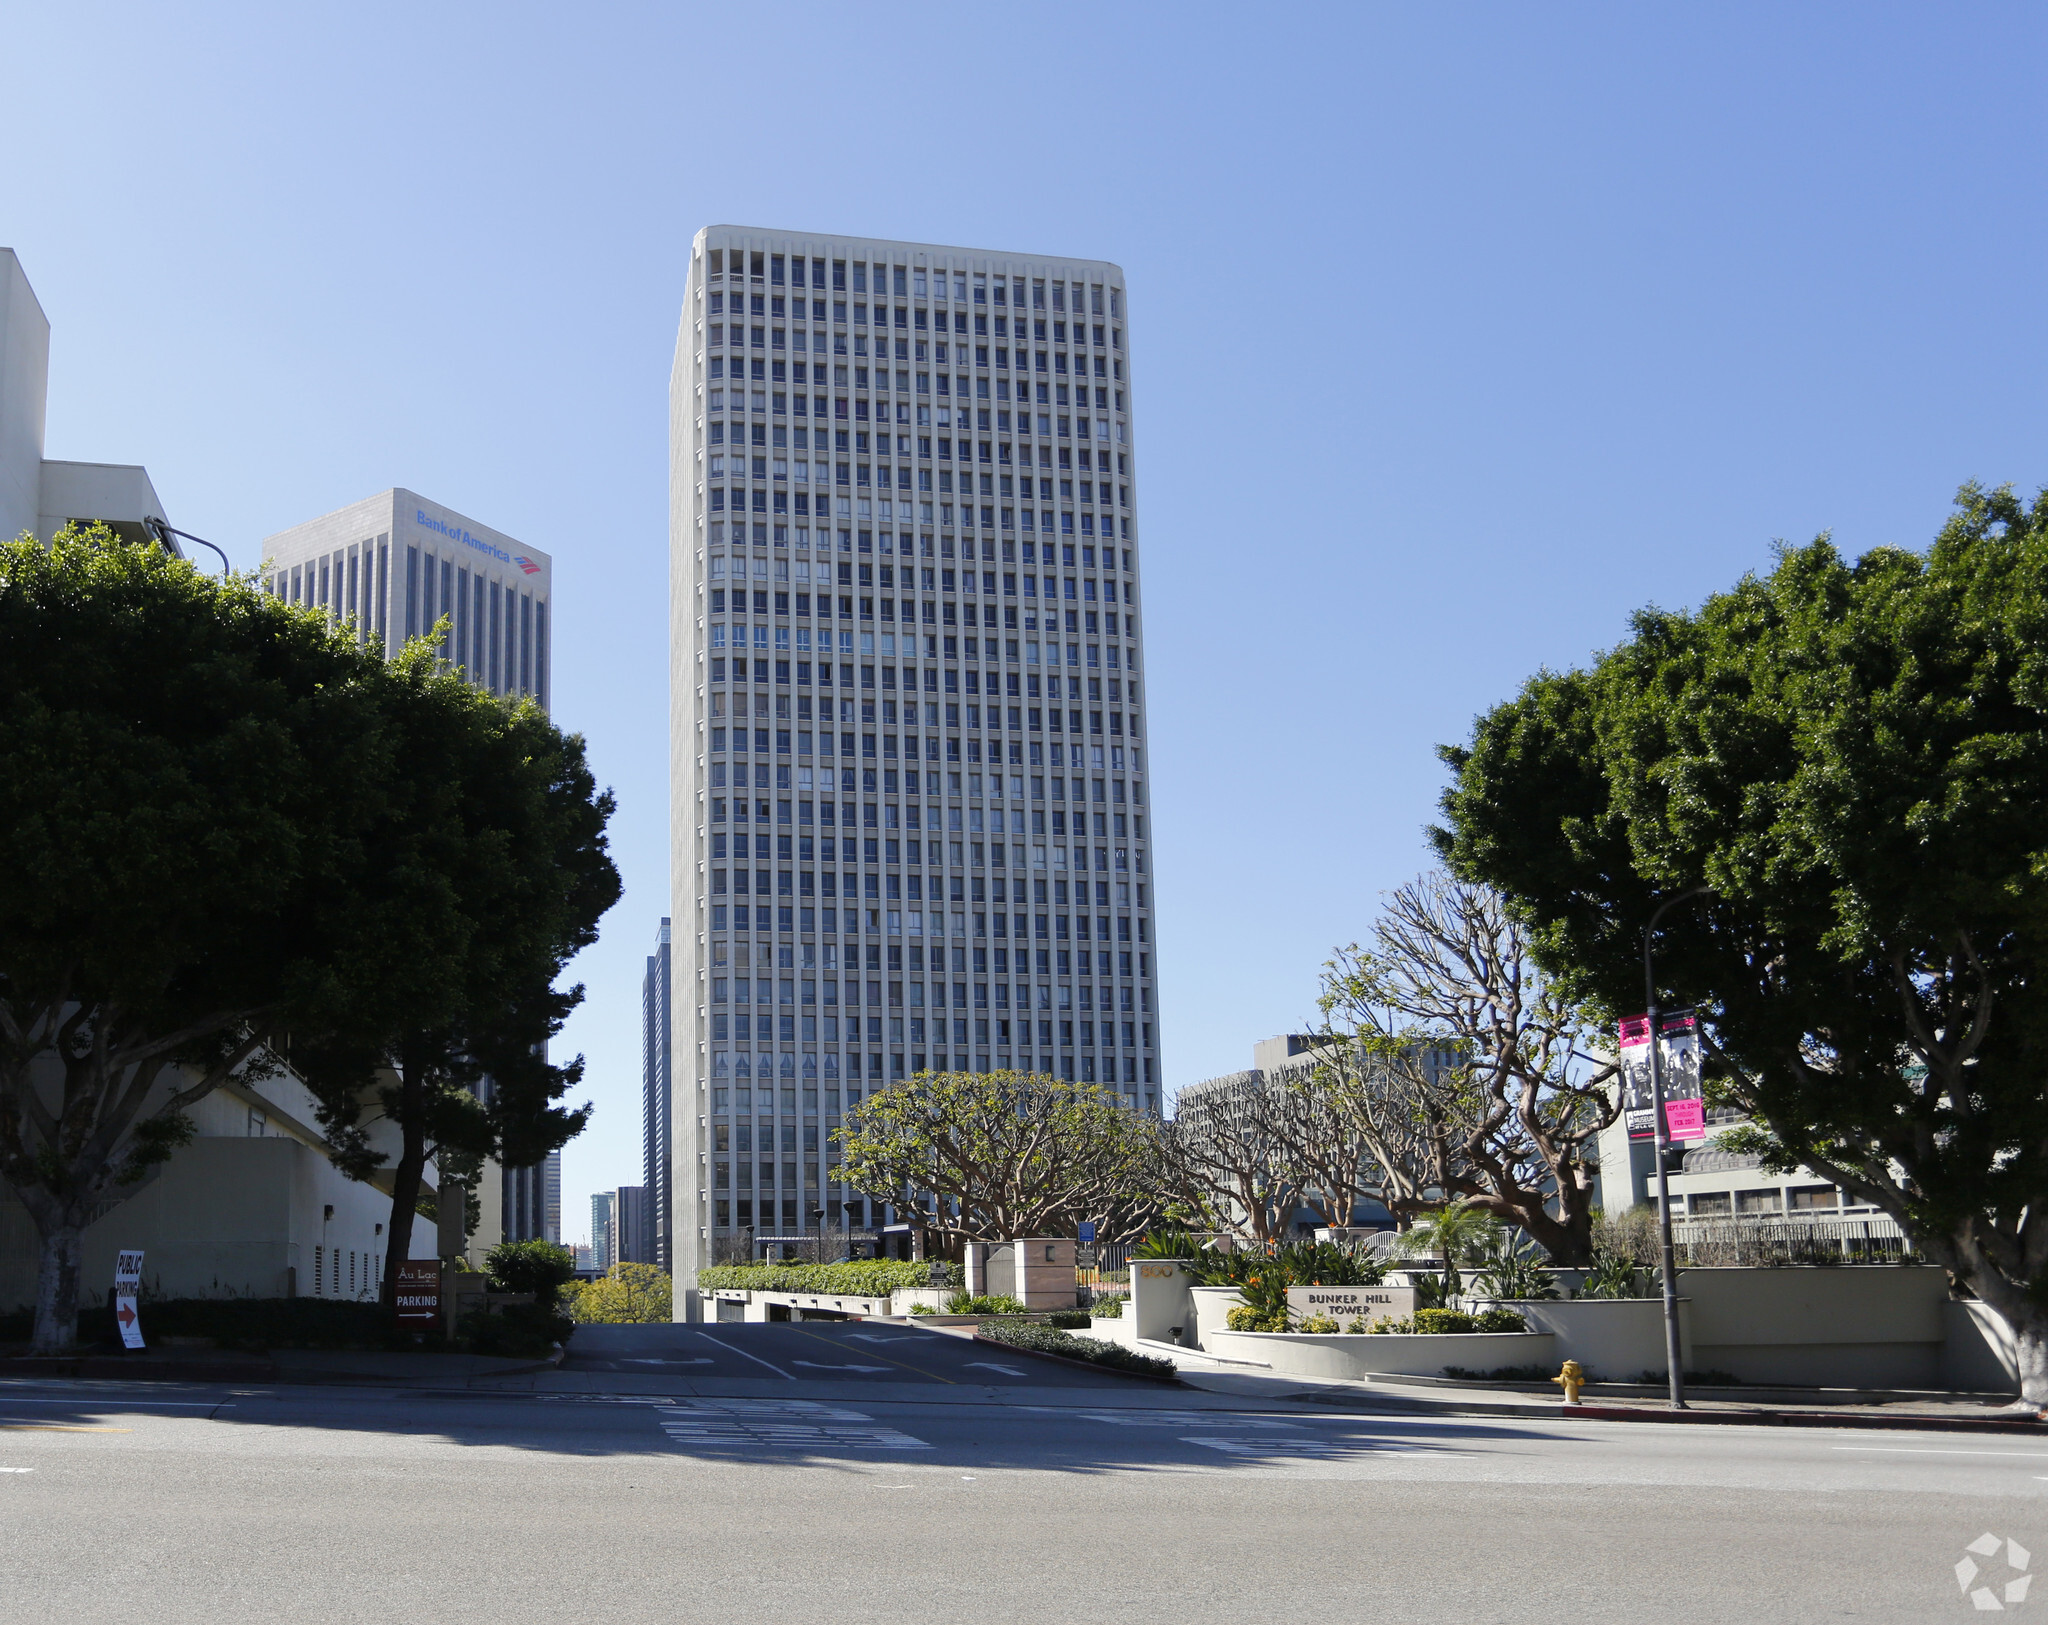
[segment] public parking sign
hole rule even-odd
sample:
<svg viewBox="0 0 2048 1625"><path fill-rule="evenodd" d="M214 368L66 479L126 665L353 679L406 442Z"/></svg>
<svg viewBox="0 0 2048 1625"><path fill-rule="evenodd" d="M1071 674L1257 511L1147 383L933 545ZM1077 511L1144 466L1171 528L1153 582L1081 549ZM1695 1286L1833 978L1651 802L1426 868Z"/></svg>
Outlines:
<svg viewBox="0 0 2048 1625"><path fill-rule="evenodd" d="M1092 1246L1096 1239L1096 1224L1092 1221L1083 1221L1078 1224L1078 1244L1084 1246Z"/></svg>
<svg viewBox="0 0 2048 1625"><path fill-rule="evenodd" d="M114 1279L115 1301L115 1317L125 1349L139 1350L145 1347L139 1324L137 1298L144 1254L142 1250L123 1250L118 1252Z"/></svg>

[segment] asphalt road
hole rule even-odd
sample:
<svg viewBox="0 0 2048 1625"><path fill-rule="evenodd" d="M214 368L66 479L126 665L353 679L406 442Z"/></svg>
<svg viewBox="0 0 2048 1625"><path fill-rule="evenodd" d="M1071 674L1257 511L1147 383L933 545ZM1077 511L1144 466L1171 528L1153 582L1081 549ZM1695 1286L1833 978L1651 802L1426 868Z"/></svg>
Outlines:
<svg viewBox="0 0 2048 1625"><path fill-rule="evenodd" d="M1977 1614L1954 1571L1967 1555L1996 1591L2048 1559L2048 1438L1339 1414L1098 1377L1016 1357L1012 1373L981 1368L987 1349L900 1327L900 1342L868 1343L858 1326L721 1326L579 1333L577 1368L492 1390L0 1382L0 1621L480 1621L989 1621L1306 1619L1348 1621L1935 1621Z"/></svg>

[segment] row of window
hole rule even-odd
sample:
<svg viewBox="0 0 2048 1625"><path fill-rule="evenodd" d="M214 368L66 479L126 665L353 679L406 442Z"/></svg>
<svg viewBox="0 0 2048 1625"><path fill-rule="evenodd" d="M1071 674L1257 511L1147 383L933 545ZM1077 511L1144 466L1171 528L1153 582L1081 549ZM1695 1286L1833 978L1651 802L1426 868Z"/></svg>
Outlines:
<svg viewBox="0 0 2048 1625"><path fill-rule="evenodd" d="M709 726L709 750L714 754L735 753L767 754L830 757L837 755L869 761L980 764L986 751L989 764L1002 762L1003 741L951 735L925 735L920 758L918 735L843 732L736 727ZM1111 739L1125 736L1126 712L1033 707L969 706L968 712L986 711L986 729L1033 732L1041 731L1082 733L1084 715L1089 736L1103 738L1105 717ZM1010 763L1022 765L1022 741L1012 741ZM1139 738L1139 716L1129 713L1129 738ZM1124 746L1115 743L1112 769L1121 769ZM984 726L970 715L967 727ZM907 718L903 726L917 727L915 720Z"/></svg>
<svg viewBox="0 0 2048 1625"><path fill-rule="evenodd" d="M954 807L943 810L935 804L924 809L924 822L915 804L899 811L898 805L863 804L861 826L867 829L950 831L1005 833L1004 808ZM856 803L845 804L835 822L835 802L776 801L774 823L833 829L837 821L850 831L856 827ZM1126 834L1123 781L1094 780L1094 800L1099 808L1105 805L1105 789L1114 790L1115 813L1094 812L1094 833L1099 839L1113 832L1119 838ZM1058 837L1068 834L1069 814L1057 809L1050 813L1050 832ZM727 822L728 797L712 797L710 822L715 825ZM730 798L732 822L748 823L749 798ZM1047 812L1035 808L1030 814L1030 834L1047 834ZM1072 834L1077 837L1086 836L1088 814L1078 809L1071 814ZM1025 813L1021 808L1009 812L1010 833L1026 834ZM736 856L745 857L749 835L745 831L733 836ZM771 822L770 802L761 800L756 807L756 822ZM1088 800L1087 782L1079 778L1072 780L1075 800ZM1136 838L1144 839L1144 815L1135 813L1130 820ZM1065 799L1065 779L1052 779L1053 799ZM725 855L725 835L713 835L715 857ZM780 836L783 858L789 857L789 835ZM805 855L810 852L810 836L800 837ZM893 863L897 841L887 841ZM765 831L756 841L767 841Z"/></svg>
<svg viewBox="0 0 2048 1625"><path fill-rule="evenodd" d="M910 360L941 366L969 366L969 344L896 338L892 353L887 338L877 337L871 354L866 333L856 332L849 341L843 313L834 317L842 326L829 336L823 326L808 334L804 330L754 325L711 323L707 335L700 326L697 336L712 349L750 349L859 358ZM1025 349L1026 334L1020 321L1015 352L1017 370L1069 375L1087 376L1092 359L1094 377L1123 379L1122 359L1101 353L1103 328L1095 327L1097 353L1092 357L1081 351ZM974 367L989 369L991 345L973 344ZM1007 369L1010 364L1010 346L993 345L996 369ZM840 388L848 387L848 365L835 363L833 382ZM854 364L853 388L868 388L868 369ZM1037 344L1047 344L1046 324L1040 321L1030 338ZM1050 342L1061 345L1068 344L1064 323L1053 323L1060 331ZM967 337L964 312L956 316L955 334ZM1086 346L1089 340L1078 323L1073 345ZM997 317L995 337L1009 337L1003 317ZM990 333L986 319L976 322L976 336L985 337ZM1115 350L1121 351L1121 331L1112 329ZM925 333L924 312L919 311L916 330ZM867 325L864 308L856 326ZM825 381L820 363L818 383ZM910 325L899 319L898 328ZM946 332L942 323L936 331Z"/></svg>
<svg viewBox="0 0 2048 1625"><path fill-rule="evenodd" d="M968 428L969 379L964 375L936 374L920 370L915 375L915 416L911 399L890 401L859 396L788 394L781 390L740 389L741 382L805 385L807 363L732 359L729 374L723 357L712 356L709 368L710 389L704 403L709 411L834 419L840 423L891 423L929 428L952 426L953 399L959 399L958 428ZM1106 442L1112 438L1109 418L1016 411L1014 433L1067 440ZM1031 384L1020 377L1015 384L1014 402L1049 407L1090 409L1090 390L1085 384L1074 385L1070 399L1068 382ZM1012 433L1012 414L1004 408L1014 399L1009 377L974 379L972 399L1002 403L994 409L995 429ZM1094 386L1092 408L1097 412L1127 412L1124 390L1106 385ZM912 395L912 372L900 368L894 375L896 396ZM811 389L826 389L825 363L809 367ZM890 391L889 369L875 368L873 388L878 394ZM1121 415L1115 421L1114 438L1119 445L1129 445L1129 429ZM977 407L977 428L989 431L990 408ZM858 391L870 387L864 378L851 386Z"/></svg>
<svg viewBox="0 0 2048 1625"><path fill-rule="evenodd" d="M844 984L846 1006L861 1007L864 985L868 1008L948 1008L948 983L848 979ZM759 1004L768 1005L836 1006L840 1004L838 980L758 978ZM951 1008L1011 1009L1011 984L993 983L993 1005L989 982L951 982ZM1056 990L1059 1010L1092 1010L1090 987L1040 984L1037 989L1036 1009L1053 1010ZM1100 990L1102 1012L1150 1013L1150 988L1125 985L1119 989L1106 986ZM749 1004L754 978L714 977L710 979L712 1004ZM1016 985L1016 1010L1033 1009L1030 984Z"/></svg>
<svg viewBox="0 0 2048 1625"><path fill-rule="evenodd" d="M846 906L711 904L711 932L814 933L879 936L943 938L947 935L948 913L940 906L927 911L915 908L862 908ZM1088 916L1072 916L1072 935L1067 914L1053 915L1051 933L1038 932L1038 940L1051 942L1089 941ZM988 913L952 914L953 937L966 938L971 920L975 940L988 941ZM1117 942L1149 944L1149 919L1139 915L1132 935L1129 916L1117 916ZM1018 941L1033 937L1032 923L1046 917L1017 912L996 916L998 923L1011 926ZM1109 942L1107 916L1098 917L1097 940ZM1067 974L1066 949L1059 949L1059 974ZM1137 907L1146 907L1143 883L1137 885ZM1026 949L1018 947L1019 971ZM1105 956L1103 974L1107 975L1107 950L1096 950ZM1044 950L1040 950L1041 974L1050 974L1043 967ZM1085 974L1087 950L1080 950ZM1120 895L1119 905L1127 905L1128 899ZM700 894L699 910L706 906ZM1118 884L1121 895L1127 883ZM849 957L855 945L847 945Z"/></svg>
<svg viewBox="0 0 2048 1625"><path fill-rule="evenodd" d="M1032 573L961 570L943 567L879 564L843 558L837 562L836 585L851 587L916 590L927 592L975 594L978 574L981 596L998 597L998 574L1001 580L1000 596L1113 604L1119 601L1119 582L1113 577L1040 576ZM786 617L792 612L787 591L754 590L753 614ZM735 616L748 613L744 589L710 588L710 614L725 615L728 605L727 592L732 591L731 608ZM728 560L714 556L710 561L709 581L725 580L723 569ZM832 585L825 560L818 560L817 584L821 587ZM1121 584L1121 602L1135 604L1135 581ZM1114 549L1104 547L1105 567L1113 569ZM795 614L808 615L810 606L800 601ZM807 569L810 561L800 559L795 562Z"/></svg>
<svg viewBox="0 0 2048 1625"><path fill-rule="evenodd" d="M1010 672L1006 677L993 670L986 673L986 693L992 700L1003 693L1006 680L1008 697L1019 698L1021 693L1035 699L1043 697L1083 699L1083 679L1078 676L1063 679L1057 675ZM871 724L876 720L874 690L875 667L864 665L860 719ZM710 715L723 719L728 698L723 673L714 678ZM796 718L807 721L813 718L813 698L809 694L794 696ZM966 693L972 697L983 692L983 675L973 668L965 669ZM945 667L943 692L949 695L960 693L961 670ZM792 695L781 693L774 696L774 715L786 721L791 717ZM1099 704L1103 699L1104 678L1092 675L1086 679L1086 697ZM764 689L753 695L753 716L768 720L770 695ZM786 667L788 662L752 661L756 670L753 680L764 685L770 682L770 664ZM1107 680L1109 701L1119 704L1124 698L1124 680L1112 676ZM743 692L730 695L733 717L743 720L747 714L747 697ZM897 700L885 697L881 701L883 721L894 725L898 719ZM817 701L817 718L829 723L832 719L832 696L821 696ZM940 667L926 669L925 692L940 693ZM916 700L905 698L901 716L907 725L916 724ZM735 659L733 681L743 686L748 680L746 659ZM839 721L854 722L852 697L841 697ZM832 674L831 663L820 661L817 667L819 684L830 687ZM916 690L914 667L903 670L903 691L908 695ZM882 668L884 690L895 690L896 668ZM852 686L852 666L839 667L841 686ZM1139 696L1139 683L1131 678L1128 699L1135 705ZM938 726L928 702L926 726ZM804 668L799 686L809 686L810 672ZM787 687L790 678L785 670L777 681Z"/></svg>
<svg viewBox="0 0 2048 1625"><path fill-rule="evenodd" d="M974 1017L866 1016L865 1041L871 1043L927 1043L947 1043L949 1026L954 1044L968 1044L971 1022L976 1043L988 1044L993 1026L997 1045L1010 1045L1012 1020L1003 1016ZM1040 1017L1036 1022L1040 1045L1052 1046L1056 1029L1060 1046L1070 1048L1078 1042L1082 1048L1153 1048L1151 1022ZM747 1042L749 1028L759 1032L761 1042L771 1042L770 1024L786 1028L779 1041L838 1043L838 1015L754 1017L715 1012L710 1016L711 1042ZM846 1015L846 1043L863 1042L862 1016ZM1015 1024L1019 1043L1031 1044L1033 1020L1019 1017Z"/></svg>
<svg viewBox="0 0 2048 1625"><path fill-rule="evenodd" d="M885 464L876 471L867 464L837 463L836 468L822 461L817 464L817 483L863 489L913 491L913 470L907 466L894 469L895 485L891 486L891 468ZM1084 479L1077 482L1068 478L1059 479L1056 499L1052 477L1039 478L1036 500L1042 503L1057 501L1090 505L1097 503L1096 483ZM752 479L786 481L801 485L811 482L811 465L804 458L795 459L792 474L790 460L781 458L772 459L754 456ZM712 490L709 511L747 510L747 492L736 488L726 492ZM980 474L978 485L963 473L958 495L996 495L998 475ZM1028 478L1013 483L1008 476L1000 476L1000 494L1013 499L1034 500ZM934 491L934 475L931 469L918 469L914 489L928 493ZM953 473L941 468L936 475L938 495L954 494ZM709 478L726 479L723 456L710 458ZM1118 485L1114 492L1116 506L1130 507L1128 485ZM1110 481L1100 482L1100 502L1104 507L1113 504ZM740 457L734 456L731 478L737 480L749 478ZM1041 448L1049 466L1050 448ZM962 456L968 455L966 443L962 442ZM870 475L879 475L878 484Z"/></svg>
<svg viewBox="0 0 2048 1625"><path fill-rule="evenodd" d="M952 946L888 943L846 944L842 963L838 943L729 943L722 939L713 942L709 964L714 971L735 970L886 972L893 976L920 973L987 976L1011 974L1011 951L1005 946ZM1105 948L1092 961L1086 949L1070 960L1068 950L1057 950L1058 975L1132 977L1150 979L1149 953L1124 949L1113 954ZM1015 949L1015 975L1033 975L1030 960L1033 949ZM1036 952L1036 974L1042 978L1054 974L1047 949ZM1066 1007L1069 999L1062 993L1059 1005ZM1018 901L1023 901L1021 882Z"/></svg>
<svg viewBox="0 0 2048 1625"><path fill-rule="evenodd" d="M712 869L710 895L769 895L834 898L840 895L834 871L795 870L755 871L740 869ZM903 861L915 865L983 868L984 843L953 841L949 843L866 839L864 860L854 855L855 838L849 837L839 842L845 855L836 861L827 855L822 862L898 863L894 849L900 844L911 849ZM866 898L925 902L924 878L920 873L879 875L871 873L865 879ZM1089 846L1047 846L1031 846L1031 868L1086 874L1091 870ZM1102 846L1093 848L1093 871L1098 874L1145 875L1145 849ZM929 901L965 902L960 890L965 876L954 875L950 896L941 897L942 876L931 876ZM992 868L1006 868L1004 843L986 843ZM811 837L801 837L796 842L802 855L791 861L785 849L781 861L810 862ZM857 895L858 878L850 872L845 877L843 896L850 899ZM1010 852L1011 861L1018 867L1026 866L1023 845L1018 842ZM887 859L878 859L874 852L878 845L890 849ZM821 840L829 854L834 838L826 837ZM1018 879L1018 902L1022 903L1022 878ZM1062 878L1060 904L1065 905L1064 887L1066 883ZM714 851L712 862L722 861L723 854ZM723 837L714 836L714 847L723 845ZM777 838L786 849L791 837ZM926 857L917 856L920 844L925 848ZM1076 899L1083 907L1088 903L1085 895ZM1084 924L1079 939L1086 940L1087 932ZM1101 900L1101 906L1108 906L1107 894ZM744 851L734 856L744 862ZM736 838L744 848L745 836ZM1120 889L1128 881L1117 882ZM999 922L997 935L1003 935ZM1048 850L1053 861L1047 863Z"/></svg>
<svg viewBox="0 0 2048 1625"><path fill-rule="evenodd" d="M730 444L736 448L748 443L764 454L753 459L753 478L766 479L771 465L776 479L787 477L786 458L779 455L769 461L767 451L828 451L827 430L818 429L814 442L809 427L754 422L751 426L733 423ZM830 449L841 455L892 456L889 433L842 429L831 431ZM1111 472L1111 454L1106 448L1098 453L1086 446L1057 448L1057 467L1064 472L1076 466L1083 471ZM936 443L938 461L955 460L952 436L915 435L916 457L931 460ZM912 457L912 434L895 435L893 455L899 458ZM705 443L711 447L725 446L725 423L712 423ZM975 461L977 446L963 435L958 444L959 462ZM710 474L722 478L727 467L722 454L710 457ZM1054 468L1054 447L1040 446L1039 467ZM1012 462L1012 445L998 442L998 463ZM1127 472L1127 453L1115 453L1114 469L1119 474ZM730 466L733 477L744 477L742 459L735 453ZM997 413L1001 423L997 432L1009 433L1008 413ZM983 446L979 461L992 461ZM1029 463L1029 447L1023 449L1022 462ZM821 460L819 474L822 483L825 466ZM961 428L968 428L963 410ZM991 432L984 422L980 432Z"/></svg>
<svg viewBox="0 0 2048 1625"><path fill-rule="evenodd" d="M892 281L889 262L829 259L831 282L826 282L828 259L819 257L722 247L708 250L708 279L714 286L726 280L728 270L733 287L750 273L752 286L804 288L808 266L810 289L885 295L892 291L896 298L928 296L945 303L950 282L953 303L967 304L971 286L973 304L1025 309L1027 277L957 268L894 265ZM1121 316L1123 292L1116 286L1032 275L1029 279L1032 309Z"/></svg>
<svg viewBox="0 0 2048 1625"><path fill-rule="evenodd" d="M704 313L715 319L729 316L767 322L827 323L827 300L788 299L780 295L749 295L711 291ZM950 333L962 337L970 335L970 312L965 308L949 311L921 306L894 306L893 325L899 331ZM1057 316L1028 318L1018 316L1015 325L1015 338L1062 345L1069 343L1069 322ZM1122 329L1115 324L1072 322L1072 344L1122 350ZM870 303L842 300L830 301L830 322L837 327L860 328L870 327ZM1012 337L1010 317L981 310L973 313L971 331L974 337ZM873 327L879 330L891 327L891 306L873 305ZM732 343L744 343L750 330L737 320L731 326ZM713 345L724 341L723 323L714 320L710 330ZM754 345L760 346L762 327L751 328Z"/></svg>

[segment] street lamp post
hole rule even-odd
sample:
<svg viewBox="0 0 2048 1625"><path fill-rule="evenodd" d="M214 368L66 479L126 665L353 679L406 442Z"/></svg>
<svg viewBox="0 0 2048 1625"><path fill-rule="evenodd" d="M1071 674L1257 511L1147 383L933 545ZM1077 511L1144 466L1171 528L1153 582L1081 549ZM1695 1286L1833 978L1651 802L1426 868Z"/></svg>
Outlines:
<svg viewBox="0 0 2048 1625"><path fill-rule="evenodd" d="M153 516L144 518L142 523L159 544L169 550L168 537L176 536L206 547L215 552L221 559L224 576L231 573L231 564L223 550L204 539L170 526L162 519Z"/></svg>
<svg viewBox="0 0 2048 1625"><path fill-rule="evenodd" d="M1643 940L1647 1021L1661 1250L1662 1300L1666 1344L1669 1402L1672 1409L1685 1409L1682 1348L1675 1274L1675 1250L1668 1181L1669 1132L1665 1109L1660 1046L1660 1019L1652 960L1652 939L1655 928L1666 912L1677 904L1712 889L1702 883L1672 897L1657 908L1644 927Z"/></svg>

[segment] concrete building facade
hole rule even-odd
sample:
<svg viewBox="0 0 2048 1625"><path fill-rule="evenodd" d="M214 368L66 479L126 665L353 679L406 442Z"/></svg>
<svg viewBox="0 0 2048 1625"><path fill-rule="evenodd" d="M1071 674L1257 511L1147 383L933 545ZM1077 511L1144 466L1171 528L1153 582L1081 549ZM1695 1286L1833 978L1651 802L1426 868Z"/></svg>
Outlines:
<svg viewBox="0 0 2048 1625"><path fill-rule="evenodd" d="M835 1180L828 1137L845 1106L922 1069L1038 1069L1119 1090L1135 1109L1157 1111L1161 1078L1143 702L1143 638L1127 290L1121 269L1106 262L718 225L694 238L671 386L671 764L675 1008L674 1236L679 1289L717 1245L748 1233L872 1227L891 1218Z"/></svg>
<svg viewBox="0 0 2048 1625"><path fill-rule="evenodd" d="M165 516L146 469L136 465L51 460L44 456L51 326L13 249L0 247L0 539L11 540L26 532L47 543L68 521L101 521L135 542L149 538L142 521Z"/></svg>

